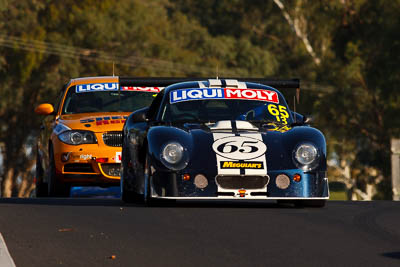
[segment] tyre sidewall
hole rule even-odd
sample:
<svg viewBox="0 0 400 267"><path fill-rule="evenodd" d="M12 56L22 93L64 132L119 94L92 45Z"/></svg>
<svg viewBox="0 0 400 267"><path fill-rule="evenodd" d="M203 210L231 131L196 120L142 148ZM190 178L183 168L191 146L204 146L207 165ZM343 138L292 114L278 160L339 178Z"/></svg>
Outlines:
<svg viewBox="0 0 400 267"><path fill-rule="evenodd" d="M48 193L50 197L69 197L70 193L70 185L64 184L59 182L57 178L56 172L56 168L55 164L54 155L53 149L51 148L49 153L49 157L48 186Z"/></svg>

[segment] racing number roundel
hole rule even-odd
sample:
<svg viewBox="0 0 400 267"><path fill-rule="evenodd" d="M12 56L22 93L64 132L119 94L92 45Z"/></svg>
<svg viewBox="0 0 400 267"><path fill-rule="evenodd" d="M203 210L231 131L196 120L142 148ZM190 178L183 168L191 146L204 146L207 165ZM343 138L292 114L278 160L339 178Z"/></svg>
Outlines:
<svg viewBox="0 0 400 267"><path fill-rule="evenodd" d="M212 147L216 154L220 155L220 156L228 159L237 160L248 160L260 157L260 156L264 155L267 149L265 144L261 141L257 139L245 136L229 136L231 137L226 137L218 139L214 142Z"/></svg>

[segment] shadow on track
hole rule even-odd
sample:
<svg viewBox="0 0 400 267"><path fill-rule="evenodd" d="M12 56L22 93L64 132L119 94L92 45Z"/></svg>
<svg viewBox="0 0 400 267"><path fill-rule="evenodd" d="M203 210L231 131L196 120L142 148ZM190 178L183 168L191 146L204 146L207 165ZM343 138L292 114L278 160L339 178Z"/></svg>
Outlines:
<svg viewBox="0 0 400 267"><path fill-rule="evenodd" d="M0 205L5 204L32 205L66 206L116 206L129 208L129 207L153 209L154 208L165 208L169 207L178 208L243 208L247 209L252 208L264 208L295 209L299 209L299 208L286 204L278 204L274 201L270 200L257 200L253 201L245 200L238 200L234 201L224 200L218 200L214 201L206 200L192 201L182 200L174 202L167 201L162 201L155 203L150 206L139 203L130 203L128 204L117 198L0 198Z"/></svg>
<svg viewBox="0 0 400 267"><path fill-rule="evenodd" d="M120 199L100 198L0 198L0 204L9 204L32 205L40 205L61 206L120 206L124 204Z"/></svg>
<svg viewBox="0 0 400 267"><path fill-rule="evenodd" d="M382 256L394 259L400 260L400 251L395 251L397 252L390 252L381 254Z"/></svg>

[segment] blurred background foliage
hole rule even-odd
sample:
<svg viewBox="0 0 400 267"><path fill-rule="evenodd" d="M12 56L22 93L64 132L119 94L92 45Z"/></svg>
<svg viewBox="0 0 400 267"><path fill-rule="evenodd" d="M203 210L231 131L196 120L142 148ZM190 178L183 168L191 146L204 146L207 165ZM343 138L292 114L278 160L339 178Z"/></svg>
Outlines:
<svg viewBox="0 0 400 267"><path fill-rule="evenodd" d="M315 116L315 126L323 131L327 138L329 157L329 179L345 185L346 199L391 199L390 154L390 138L400 136L400 93L398 86L400 79L400 30L400 0L336 0L330 1L292 0L254 1L234 0L119 0L67 0L61 1L39 0L0 0L0 134L1 164L0 175L2 196L28 196L33 188L33 167L35 163L35 141L42 118L33 113L34 107L43 102L54 103L61 88L70 78L113 74L113 63L115 63L115 74L122 76L178 76L211 77L220 76L286 78L301 78L302 90L299 112ZM284 92L292 106L294 92Z"/></svg>

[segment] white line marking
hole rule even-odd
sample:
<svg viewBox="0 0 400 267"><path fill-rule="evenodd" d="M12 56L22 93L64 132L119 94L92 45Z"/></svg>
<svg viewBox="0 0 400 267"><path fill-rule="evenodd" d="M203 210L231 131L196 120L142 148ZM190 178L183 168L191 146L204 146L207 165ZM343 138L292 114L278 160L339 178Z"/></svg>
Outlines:
<svg viewBox="0 0 400 267"><path fill-rule="evenodd" d="M1 233L0 234L0 266L5 267L16 267L16 266L14 262L9 253L8 249L6 245L3 237Z"/></svg>

